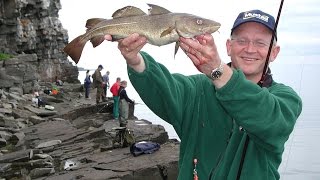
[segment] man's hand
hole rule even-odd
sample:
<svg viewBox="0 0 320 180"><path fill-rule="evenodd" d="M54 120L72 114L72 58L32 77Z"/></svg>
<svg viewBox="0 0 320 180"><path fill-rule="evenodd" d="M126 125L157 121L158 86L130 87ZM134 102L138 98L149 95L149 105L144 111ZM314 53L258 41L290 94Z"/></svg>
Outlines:
<svg viewBox="0 0 320 180"><path fill-rule="evenodd" d="M211 75L212 70L220 66L221 60L218 53L213 37L209 34L204 34L206 35L200 35L193 39L180 38L181 44L180 42L180 46L191 60L195 66L196 66L199 71L210 77ZM223 63L223 67L224 71L223 74L220 78L213 81L213 85L214 84L216 88L220 88L224 86L230 79L233 73L232 69L226 65L224 64Z"/></svg>
<svg viewBox="0 0 320 180"><path fill-rule="evenodd" d="M118 48L125 59L128 65L138 72L143 72L145 68L145 64L143 59L139 52L147 42L147 38L136 33L133 34L125 38L118 41ZM111 41L112 39L111 35L105 35L105 40Z"/></svg>
<svg viewBox="0 0 320 180"><path fill-rule="evenodd" d="M195 39L187 38L180 37L180 42L181 40L180 46L184 51L186 54L192 61L199 71L207 75L210 75L211 71L219 66L221 62L213 37L209 34L203 34L205 35L200 35L195 37Z"/></svg>

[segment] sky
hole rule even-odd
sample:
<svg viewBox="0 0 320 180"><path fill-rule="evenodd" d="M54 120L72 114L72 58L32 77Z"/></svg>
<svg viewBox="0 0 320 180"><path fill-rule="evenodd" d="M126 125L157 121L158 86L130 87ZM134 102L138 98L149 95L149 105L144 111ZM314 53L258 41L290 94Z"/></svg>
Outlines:
<svg viewBox="0 0 320 180"><path fill-rule="evenodd" d="M281 0L267 0L263 1L251 0L244 0L240 1L234 0L209 0L186 1L178 0L174 1L162 0L119 0L115 1L97 0L92 0L88 1L82 0L61 0L62 9L59 12L59 18L64 28L67 29L70 41L81 34L85 33L85 24L87 19L96 17L105 18L111 18L112 13L118 9L128 5L132 5L138 7L147 12L148 8L147 3L155 4L163 7L173 12L189 13L220 22L221 26L218 32L213 33L218 49L220 56L224 62L230 62L229 58L226 53L225 43L230 34L230 30L235 19L240 12L255 9L260 9L272 15L276 18ZM278 26L278 43L281 47L280 53L274 64L320 64L318 60L320 56L320 12L318 9L320 6L320 0L286 0L284 4ZM82 56L77 66L91 69L95 69L99 64L103 64L106 68L103 70L113 70L117 68L124 70L126 65L118 49L116 42L105 42L94 49L89 42L85 47ZM176 72L184 74L193 74L198 72L186 55L180 50L174 59L174 43L159 47L147 44L142 50L147 52L153 56L157 61L162 63L172 72ZM113 75L117 75L116 71Z"/></svg>

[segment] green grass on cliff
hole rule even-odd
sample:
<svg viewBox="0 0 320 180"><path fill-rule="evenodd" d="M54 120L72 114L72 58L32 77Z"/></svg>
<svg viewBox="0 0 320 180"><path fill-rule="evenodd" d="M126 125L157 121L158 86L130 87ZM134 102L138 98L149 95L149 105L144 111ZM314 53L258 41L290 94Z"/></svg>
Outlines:
<svg viewBox="0 0 320 180"><path fill-rule="evenodd" d="M0 61L8 60L9 59L13 57L13 55L2 53L0 53Z"/></svg>

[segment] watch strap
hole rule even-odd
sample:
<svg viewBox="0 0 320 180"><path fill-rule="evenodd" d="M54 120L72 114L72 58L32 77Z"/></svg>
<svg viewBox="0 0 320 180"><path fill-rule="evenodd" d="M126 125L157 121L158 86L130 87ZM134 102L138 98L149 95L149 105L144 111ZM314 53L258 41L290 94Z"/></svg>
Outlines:
<svg viewBox="0 0 320 180"><path fill-rule="evenodd" d="M216 68L211 71L209 78L211 78L213 80L219 79L222 75L223 73L223 69L224 71L223 66L224 64L221 60L220 63L219 67Z"/></svg>

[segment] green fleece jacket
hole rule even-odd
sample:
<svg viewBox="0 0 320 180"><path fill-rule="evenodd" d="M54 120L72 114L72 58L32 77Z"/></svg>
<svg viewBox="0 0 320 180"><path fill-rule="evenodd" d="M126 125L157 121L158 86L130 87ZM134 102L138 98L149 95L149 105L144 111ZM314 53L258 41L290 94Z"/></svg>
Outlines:
<svg viewBox="0 0 320 180"><path fill-rule="evenodd" d="M240 70L234 70L231 79L223 88L216 89L211 80L202 74L187 76L179 74L172 74L161 64L156 62L151 56L144 52L140 52L145 60L146 68L141 74L128 67L128 74L131 82L145 104L158 116L172 125L181 140L179 162L179 180L189 180L193 179L194 158L198 159L197 170L199 180L235 180L237 175L246 135L250 138L240 180L272 180L281 178L278 171L284 149L284 145L293 129L296 121L302 109L302 101L292 88L275 82L268 88L262 88L248 80Z"/></svg>

